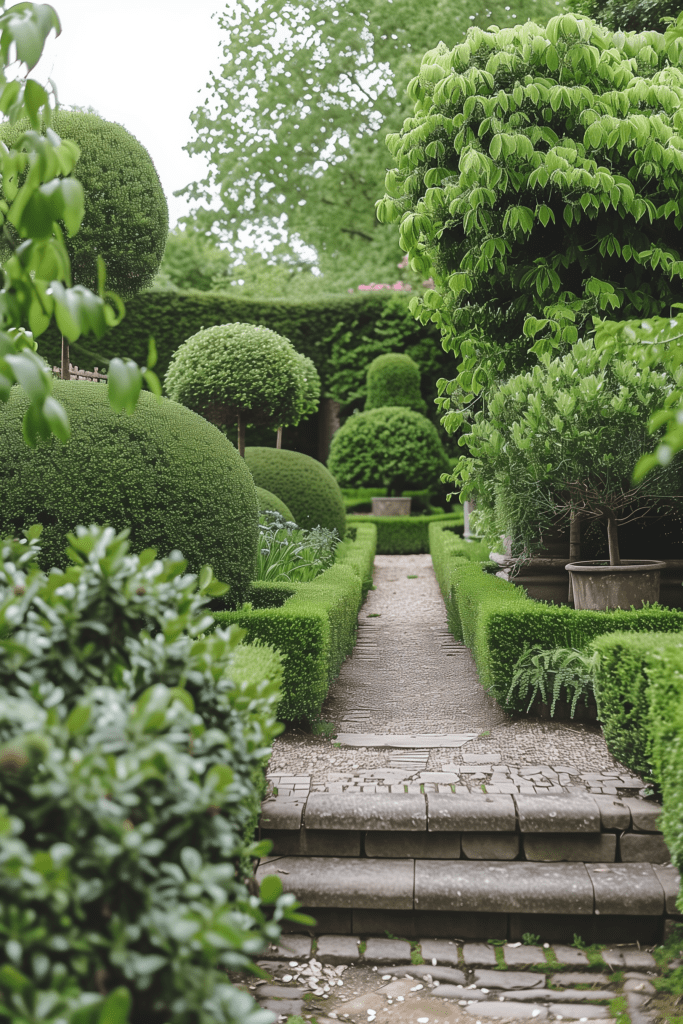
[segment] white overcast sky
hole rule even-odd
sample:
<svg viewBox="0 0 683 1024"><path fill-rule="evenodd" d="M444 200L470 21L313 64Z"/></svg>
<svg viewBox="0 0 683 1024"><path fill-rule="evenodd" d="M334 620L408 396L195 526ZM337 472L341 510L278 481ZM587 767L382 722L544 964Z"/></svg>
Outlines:
<svg viewBox="0 0 683 1024"><path fill-rule="evenodd" d="M191 158L182 148L194 134L189 115L205 92L210 72L218 70L221 61L220 32L212 13L223 8L224 0L125 0L49 0L60 16L63 33L55 40L52 36L32 76L43 82L50 76L56 83L61 104L93 107L105 118L122 124L147 148L156 166L167 197L172 226L187 210L186 200L172 196L176 190L204 176L206 164L200 157Z"/></svg>

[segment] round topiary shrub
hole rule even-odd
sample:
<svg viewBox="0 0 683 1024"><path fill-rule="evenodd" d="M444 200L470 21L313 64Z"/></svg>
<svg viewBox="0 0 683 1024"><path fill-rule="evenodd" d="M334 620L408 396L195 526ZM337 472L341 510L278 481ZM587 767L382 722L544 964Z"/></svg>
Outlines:
<svg viewBox="0 0 683 1024"><path fill-rule="evenodd" d="M406 407L420 413L426 412L426 405L420 393L420 368L409 356L399 353L388 353L377 357L369 364L367 372L367 395L365 410L389 406L397 406Z"/></svg>
<svg viewBox="0 0 683 1024"><path fill-rule="evenodd" d="M231 323L200 330L177 349L172 358L165 377L165 386L169 397L196 411L221 428L237 423L240 454L244 454L244 430L247 425L294 425L317 409L320 392L319 377L311 360L299 354L288 339L266 328L249 324Z"/></svg>
<svg viewBox="0 0 683 1024"><path fill-rule="evenodd" d="M168 207L161 183L151 157L145 147L121 125L107 121L95 114L76 111L59 110L53 113L51 127L61 138L75 142L81 151L73 176L84 186L85 216L78 233L71 238L64 234L70 259L73 282L98 291L97 256L104 258L107 274L107 288L127 298L150 285L161 263L168 233ZM10 147L31 126L27 120L0 126L0 139Z"/></svg>
<svg viewBox="0 0 683 1024"><path fill-rule="evenodd" d="M161 557L178 548L187 560L189 570L195 572L208 562L218 579L231 585L231 596L242 601L255 571L258 521L258 509L254 484L247 467L224 435L204 419L177 404L142 391L133 415L113 413L105 387L90 382L54 381L53 394L65 407L71 424L72 438L66 446L53 438L34 449L27 448L22 436L22 420L28 404L19 388L13 389L9 402L0 406L0 535L15 534L36 522L43 523L41 566L66 566L65 536L79 524L112 525L117 531L129 526L133 552L154 546Z"/></svg>
<svg viewBox="0 0 683 1024"><path fill-rule="evenodd" d="M403 407L384 407L352 415L332 438L328 463L329 469L342 487L386 487L389 495L400 495L404 490L425 488L438 482L440 474L449 470L450 466L435 426L424 416Z"/></svg>
<svg viewBox="0 0 683 1024"><path fill-rule="evenodd" d="M302 453L288 450L262 447L246 447L245 460L257 486L266 488L278 496L288 506L297 525L306 530L319 525L331 529L336 529L340 537L344 538L346 526L344 501L340 488L334 477L322 463Z"/></svg>
<svg viewBox="0 0 683 1024"><path fill-rule="evenodd" d="M267 489L256 486L256 492L259 512L274 511L279 512L287 521L294 521L294 517L286 504L276 495Z"/></svg>

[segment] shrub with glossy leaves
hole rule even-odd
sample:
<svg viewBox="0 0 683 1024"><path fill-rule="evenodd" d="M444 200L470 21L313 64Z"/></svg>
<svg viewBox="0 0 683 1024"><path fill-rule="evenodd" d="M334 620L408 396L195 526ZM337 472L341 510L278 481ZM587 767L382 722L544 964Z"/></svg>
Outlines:
<svg viewBox="0 0 683 1024"><path fill-rule="evenodd" d="M595 314L635 318L657 313L683 297L683 258L681 248L683 179L682 42L657 33L617 34L587 19L567 14L551 19L546 29L531 22L502 30L470 28L465 41L449 50L443 43L427 53L408 93L416 106L400 132L387 138L397 166L387 174L387 196L377 204L379 218L400 222L400 242L415 269L434 276L435 287L410 302L416 317L441 327L445 344L459 359L457 389L440 382L446 426L453 430L461 421L459 392L478 392L502 372L522 368L530 344L539 354L570 346Z"/></svg>
<svg viewBox="0 0 683 1024"><path fill-rule="evenodd" d="M248 836L260 795L261 766L276 732L277 681L248 670L236 630L218 630L208 635L207 599L222 592L207 570L200 580L183 574L185 563L178 553L161 562L152 551L131 556L125 536L92 526L71 537L71 568L46 575L38 569L35 531L30 541L3 541L0 568L0 832L0 929L13 938L0 974L0 1015L19 1024L19 1001L46 1008L65 998L72 1006L100 992L128 988L132 999L131 1024L195 1024L200 1021L267 1023L249 996L229 986L224 971L250 967L251 957L279 934L279 920L293 913L293 901L274 883L264 883L264 907L248 890L245 875L251 858L263 852Z"/></svg>
<svg viewBox="0 0 683 1024"><path fill-rule="evenodd" d="M400 494L407 489L420 489L437 483L441 473L449 471L450 466L435 426L422 415L404 407L385 407L352 415L333 437L327 466L342 487L386 487L389 494Z"/></svg>
<svg viewBox="0 0 683 1024"><path fill-rule="evenodd" d="M107 275L107 286L124 297L132 295L151 284L161 263L168 233L168 208L164 192L154 164L146 148L122 125L110 122L93 113L59 110L52 115L50 127L63 139L75 143L81 151L74 172L84 189L85 215L78 234L66 240L74 282L98 291L98 255L104 259ZM30 126L27 120L11 124L0 125L0 139L10 147Z"/></svg>
<svg viewBox="0 0 683 1024"><path fill-rule="evenodd" d="M208 561L218 578L229 584L236 600L241 600L254 573L258 522L257 502L252 478L231 443L214 427L195 414L173 402L143 392L132 415L112 411L105 387L88 382L54 381L53 392L68 412L73 433L68 446L52 439L34 449L26 448L21 436L21 423L28 403L17 388L0 412L0 532L17 534L37 521L44 525L41 560L44 569L65 564L66 535L80 523L99 523L130 529L131 545L136 552L153 545L164 556L175 548L182 550L193 572Z"/></svg>
<svg viewBox="0 0 683 1024"><path fill-rule="evenodd" d="M307 530L319 526L336 530L341 539L346 535L346 516L343 496L335 478L321 462L303 453L288 450L259 447L246 447L245 460L257 486L266 488L276 494L290 509L294 520L299 527Z"/></svg>
<svg viewBox="0 0 683 1024"><path fill-rule="evenodd" d="M426 405L420 393L420 368L408 355L397 353L389 353L377 357L369 364L367 372L367 399L365 405L366 410L387 406L397 406L406 407L420 413L426 413Z"/></svg>

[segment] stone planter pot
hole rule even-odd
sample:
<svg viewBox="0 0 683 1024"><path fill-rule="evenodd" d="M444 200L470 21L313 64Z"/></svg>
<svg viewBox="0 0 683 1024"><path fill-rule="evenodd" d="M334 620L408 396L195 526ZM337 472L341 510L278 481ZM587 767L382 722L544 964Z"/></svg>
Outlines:
<svg viewBox="0 0 683 1024"><path fill-rule="evenodd" d="M372 515L377 516L401 516L410 514L412 497L372 497Z"/></svg>
<svg viewBox="0 0 683 1024"><path fill-rule="evenodd" d="M618 566L612 566L602 560L581 561L567 564L566 568L572 578L575 609L603 610L641 608L644 602L655 602L659 600L661 571L667 567L664 561L631 559Z"/></svg>

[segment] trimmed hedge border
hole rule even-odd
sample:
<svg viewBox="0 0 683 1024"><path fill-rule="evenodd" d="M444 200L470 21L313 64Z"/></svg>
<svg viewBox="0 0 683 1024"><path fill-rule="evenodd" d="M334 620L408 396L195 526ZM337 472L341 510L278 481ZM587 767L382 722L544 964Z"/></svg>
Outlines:
<svg viewBox="0 0 683 1024"><path fill-rule="evenodd" d="M347 515L347 523L371 523L377 527L377 554L411 554L426 553L430 552L429 529L431 524L442 523L462 534L464 527L464 518L461 512L418 516L395 516Z"/></svg>
<svg viewBox="0 0 683 1024"><path fill-rule="evenodd" d="M561 647L585 650L597 636L618 632L683 633L683 611L668 609L645 609L633 611L594 612L541 603L528 598L523 589L484 570L484 566L471 561L459 561L465 557L458 548L446 549L445 542L437 537L435 528L433 535L435 570L444 594L450 630L471 649L482 685L493 694L506 711L521 711L525 709L508 696L514 668L521 655L533 645L547 649Z"/></svg>
<svg viewBox="0 0 683 1024"><path fill-rule="evenodd" d="M372 568L376 549L377 531L373 524L354 524L355 536L338 544L335 563L311 582L283 584L254 583L251 592L251 605L235 611L213 612L218 625L238 624L246 630L245 643L262 642L282 653L284 664L282 696L277 715L284 721L314 720L318 715L331 681L335 680L342 664L355 645L358 612L372 581Z"/></svg>

